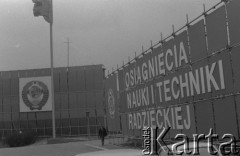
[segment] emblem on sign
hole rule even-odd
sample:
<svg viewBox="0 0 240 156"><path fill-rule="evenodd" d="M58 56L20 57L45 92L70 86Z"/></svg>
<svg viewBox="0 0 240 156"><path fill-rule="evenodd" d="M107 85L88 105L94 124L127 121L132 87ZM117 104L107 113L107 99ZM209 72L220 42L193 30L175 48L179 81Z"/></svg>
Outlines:
<svg viewBox="0 0 240 156"><path fill-rule="evenodd" d="M114 96L113 91L112 89L109 89L108 94L108 105L109 113L111 118L114 118L115 108L115 100Z"/></svg>
<svg viewBox="0 0 240 156"><path fill-rule="evenodd" d="M31 109L29 110L35 110L33 109L41 110L42 108L46 103L49 97L49 92L48 88L43 82L39 81L30 81L23 87L22 94L22 98L25 105Z"/></svg>

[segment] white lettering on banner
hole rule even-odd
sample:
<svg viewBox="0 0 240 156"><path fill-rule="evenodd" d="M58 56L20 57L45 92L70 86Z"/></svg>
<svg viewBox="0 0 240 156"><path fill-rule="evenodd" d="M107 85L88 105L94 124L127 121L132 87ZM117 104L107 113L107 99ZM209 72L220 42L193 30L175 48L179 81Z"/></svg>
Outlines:
<svg viewBox="0 0 240 156"><path fill-rule="evenodd" d="M143 82L153 78L159 75L165 75L166 70L171 71L174 67L176 68L182 66L183 63L187 64L188 60L187 56L183 42L180 42L178 47L180 48L178 50L176 45L173 45L174 52L173 53L172 49L167 49L165 53L161 52L160 51L158 55L153 56L139 64L136 63L136 66L133 66L130 70L125 72L125 88L127 88L135 86Z"/></svg>
<svg viewBox="0 0 240 156"><path fill-rule="evenodd" d="M218 60L218 61L208 65L189 71L184 72L176 76L169 77L168 79L161 79L155 80L153 84L140 87L136 89L127 91L127 108L129 109L146 106L151 107L155 104L159 105L163 102L168 102L179 99L211 92L215 90L215 91L219 91L221 89L225 89L225 84L224 80L223 67L222 60ZM213 74L217 72L219 74ZM154 90L155 86L157 88Z"/></svg>
<svg viewBox="0 0 240 156"><path fill-rule="evenodd" d="M191 125L191 118L189 105L186 105L186 106L166 108L160 108L156 110L145 111L133 113L129 113L128 116L128 121L129 129L141 129L145 127L146 126L154 127L158 127L160 130L162 127L166 127L170 126L172 129L176 129L180 130L185 129L190 129Z"/></svg>
<svg viewBox="0 0 240 156"><path fill-rule="evenodd" d="M142 106L148 106L150 103L149 96L150 98L149 93L149 87L147 86L142 88L141 88L134 90L136 91L132 91L128 93L127 94L127 103L128 109L134 108ZM152 91L151 93L153 93ZM152 96L154 96L153 94Z"/></svg>

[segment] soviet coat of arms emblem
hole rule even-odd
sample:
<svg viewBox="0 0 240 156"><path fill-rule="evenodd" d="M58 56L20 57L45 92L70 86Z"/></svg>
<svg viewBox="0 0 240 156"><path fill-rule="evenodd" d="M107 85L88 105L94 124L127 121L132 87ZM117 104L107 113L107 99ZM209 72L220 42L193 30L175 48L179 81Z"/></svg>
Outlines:
<svg viewBox="0 0 240 156"><path fill-rule="evenodd" d="M41 110L44 105L46 104L49 97L49 92L48 88L43 82L39 81L30 81L23 87L22 94L22 98L25 105L31 109L29 110L35 110L33 109Z"/></svg>
<svg viewBox="0 0 240 156"><path fill-rule="evenodd" d="M114 96L113 91L112 89L109 89L108 94L108 105L109 113L111 118L114 118L115 108L115 100Z"/></svg>

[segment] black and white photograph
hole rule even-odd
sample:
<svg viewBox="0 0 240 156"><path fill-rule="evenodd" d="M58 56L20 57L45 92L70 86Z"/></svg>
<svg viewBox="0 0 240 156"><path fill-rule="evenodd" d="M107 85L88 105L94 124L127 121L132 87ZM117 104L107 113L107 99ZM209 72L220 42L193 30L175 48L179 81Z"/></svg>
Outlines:
<svg viewBox="0 0 240 156"><path fill-rule="evenodd" d="M240 0L0 0L0 156L147 156L192 155L209 156L213 155L222 156L240 156Z"/></svg>

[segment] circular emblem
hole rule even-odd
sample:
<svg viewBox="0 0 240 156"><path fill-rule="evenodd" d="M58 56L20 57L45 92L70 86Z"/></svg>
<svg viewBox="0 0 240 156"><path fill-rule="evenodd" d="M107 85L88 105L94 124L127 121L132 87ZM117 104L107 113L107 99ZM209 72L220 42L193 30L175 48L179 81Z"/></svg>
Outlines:
<svg viewBox="0 0 240 156"><path fill-rule="evenodd" d="M26 106L30 108L30 110L35 110L33 109L41 110L42 108L46 103L49 97L49 92L48 88L43 82L39 81L30 81L24 86L22 92L22 96L23 102L24 102Z"/></svg>
<svg viewBox="0 0 240 156"><path fill-rule="evenodd" d="M112 89L109 89L108 94L108 105L109 113L111 118L114 118L115 108L115 100L114 96L113 91Z"/></svg>

